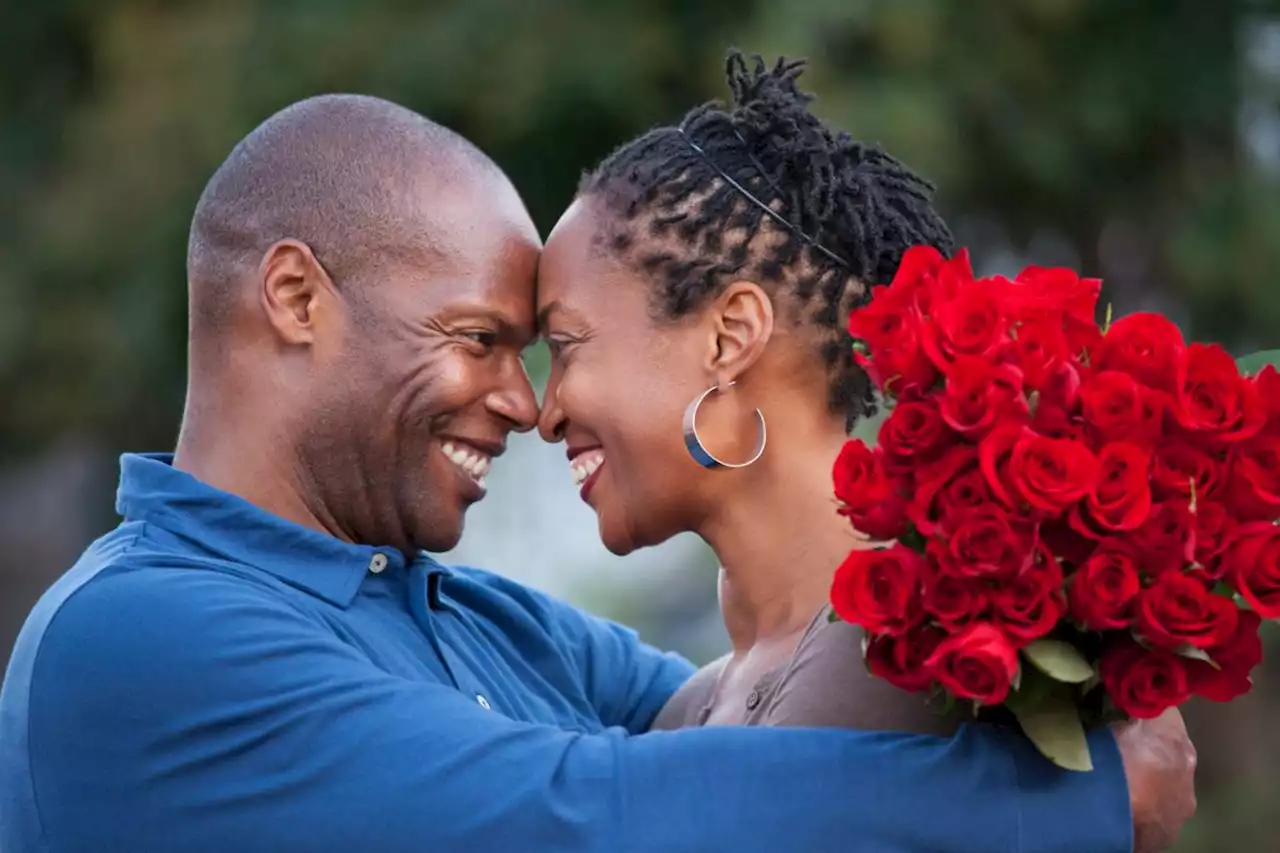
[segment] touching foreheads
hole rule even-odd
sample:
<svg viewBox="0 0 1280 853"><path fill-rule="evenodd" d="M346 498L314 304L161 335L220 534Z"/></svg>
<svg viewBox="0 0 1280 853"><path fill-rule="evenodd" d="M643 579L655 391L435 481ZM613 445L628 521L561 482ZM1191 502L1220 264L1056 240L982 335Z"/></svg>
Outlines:
<svg viewBox="0 0 1280 853"><path fill-rule="evenodd" d="M193 320L225 322L232 286L257 265L266 250L279 240L290 238L306 243L339 287L347 286L382 262L408 252L431 251L430 211L422 203L434 189L449 184L476 181L502 174L489 158L461 136L404 107L377 98L345 94L314 97L292 105L271 116L240 142L210 179L197 204L190 231L187 262Z"/></svg>
<svg viewBox="0 0 1280 853"><path fill-rule="evenodd" d="M909 246L929 244L948 256L954 248L951 233L931 203L933 186L877 147L853 140L847 133L832 131L808 108L813 97L796 86L805 62L780 60L770 69L758 56L752 64L733 51L725 68L734 104L707 103L689 112L678 127L659 127L620 147L581 183L580 195L602 201L607 213L598 236L601 250L611 252L656 281L656 307L668 317L692 312L738 276L785 286L803 321L815 327L821 355L831 374L829 406L851 423L872 410L872 386L855 364L844 324L849 308L865 297L868 286L889 281Z"/></svg>

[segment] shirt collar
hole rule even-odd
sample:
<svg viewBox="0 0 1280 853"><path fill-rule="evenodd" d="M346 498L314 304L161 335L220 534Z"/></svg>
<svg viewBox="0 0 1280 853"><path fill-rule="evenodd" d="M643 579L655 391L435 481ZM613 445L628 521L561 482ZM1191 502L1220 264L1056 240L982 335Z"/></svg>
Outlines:
<svg viewBox="0 0 1280 853"><path fill-rule="evenodd" d="M221 557L273 574L287 583L344 608L353 601L369 571L404 571L406 561L397 548L353 544L275 516L239 497L217 489L172 466L173 454L123 454L116 507L122 518L153 523ZM427 574L448 574L447 569L423 553L413 562L424 565Z"/></svg>

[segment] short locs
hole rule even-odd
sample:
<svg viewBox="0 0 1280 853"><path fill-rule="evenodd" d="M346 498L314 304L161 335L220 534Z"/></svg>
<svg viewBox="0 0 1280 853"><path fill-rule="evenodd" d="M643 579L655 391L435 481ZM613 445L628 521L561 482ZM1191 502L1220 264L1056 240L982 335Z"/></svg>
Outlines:
<svg viewBox="0 0 1280 853"><path fill-rule="evenodd" d="M952 234L932 205L933 185L878 148L829 129L808 108L814 97L797 87L805 62L780 60L770 69L759 56L751 63L734 51L725 65L733 106L711 102L691 110L678 127L658 127L620 147L582 180L578 195L600 200L612 217L600 235L603 247L660 284L655 307L668 318L691 313L736 277L749 276L764 283L787 284L801 307L812 306L807 318L821 333L821 355L831 375L829 406L850 426L875 409L869 378L853 363L851 341L844 328L847 310L865 301L869 285L889 282L908 247L926 243L949 257L953 250ZM732 179L791 224L782 226L724 177Z"/></svg>

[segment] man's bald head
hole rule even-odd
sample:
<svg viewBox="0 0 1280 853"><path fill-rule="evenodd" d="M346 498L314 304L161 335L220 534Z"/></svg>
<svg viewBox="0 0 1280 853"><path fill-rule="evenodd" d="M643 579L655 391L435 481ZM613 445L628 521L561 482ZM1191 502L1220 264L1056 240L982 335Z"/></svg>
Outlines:
<svg viewBox="0 0 1280 853"><path fill-rule="evenodd" d="M482 474L512 430L528 430L537 419L537 403L520 355L535 333L535 276L541 240L517 192L499 168L464 138L406 109L368 96L325 96L301 102L268 119L239 144L209 182L193 219L189 253L191 333L187 405L175 463L204 480L291 519L353 542L396 547L405 552L449 550L461 534L464 510L483 495Z"/></svg>
<svg viewBox="0 0 1280 853"><path fill-rule="evenodd" d="M235 283L254 270L268 248L277 241L290 238L305 243L339 286L359 281L385 261L420 252L415 261L439 248L424 200L451 187L481 193L507 181L500 169L480 150L458 134L406 108L378 98L356 95L325 95L298 102L271 116L239 143L209 181L197 205L190 232L188 258L194 332L205 317L219 327L227 320Z"/></svg>

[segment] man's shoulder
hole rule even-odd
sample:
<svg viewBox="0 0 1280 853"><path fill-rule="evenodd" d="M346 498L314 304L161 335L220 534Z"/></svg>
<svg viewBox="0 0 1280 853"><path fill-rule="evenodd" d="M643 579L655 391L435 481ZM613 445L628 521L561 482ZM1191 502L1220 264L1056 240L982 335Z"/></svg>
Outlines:
<svg viewBox="0 0 1280 853"><path fill-rule="evenodd" d="M628 643L635 642L638 636L633 629L593 614L548 591L544 591L489 570L463 565L446 566L450 576L443 589L450 598L472 612L501 626L508 635L529 637L530 632L543 636L558 646L572 649L575 653L588 652L594 643L621 641Z"/></svg>
<svg viewBox="0 0 1280 853"><path fill-rule="evenodd" d="M0 834L0 844L37 837L40 830L33 783L33 764L42 760L37 729L57 709L73 709L87 728L79 736L110 738L112 732L91 729L113 704L147 701L147 692L171 681L172 673L190 671L190 657L201 654L201 632L216 624L220 614L238 606L284 607L257 585L227 573L198 570L203 567L151 540L143 524L125 523L93 543L72 568L50 586L29 612L12 650L0 695L0 810L12 818L12 835Z"/></svg>
<svg viewBox="0 0 1280 853"><path fill-rule="evenodd" d="M108 642L122 633L146 630L160 634L167 629L181 633L195 612L217 607L220 601L252 599L268 606L282 600L249 573L235 573L229 565L219 570L215 562L199 559L152 537L143 523L124 523L91 544L74 566L46 590L29 613L13 648L5 688L30 681L42 648L53 640L70 642L86 648Z"/></svg>
<svg viewBox="0 0 1280 853"><path fill-rule="evenodd" d="M470 608L478 610L495 608L512 613L522 613L541 622L557 623L562 620L586 617L586 612L554 595L493 571L467 565L446 565L449 579L445 589L448 594L463 600Z"/></svg>

